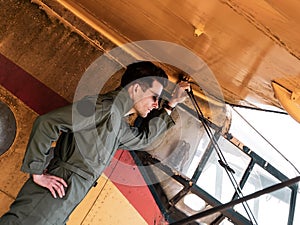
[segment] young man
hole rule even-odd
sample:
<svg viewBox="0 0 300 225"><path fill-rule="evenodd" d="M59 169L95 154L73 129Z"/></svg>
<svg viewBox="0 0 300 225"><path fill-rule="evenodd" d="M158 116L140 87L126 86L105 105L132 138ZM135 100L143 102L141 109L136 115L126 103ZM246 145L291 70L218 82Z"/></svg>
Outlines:
<svg viewBox="0 0 300 225"><path fill-rule="evenodd" d="M144 118L154 109L159 109L158 100L167 80L167 76L163 70L149 61L134 63L128 66L122 77L120 88L103 95L89 96L68 106L60 108L38 117L34 123L23 162L22 171L32 174L20 191L15 201L8 212L0 218L0 225L34 225L60 225L65 224L70 214L85 196L111 160L117 149L124 149L135 150L144 148L154 139L174 124L170 116L171 109L184 99L185 90L189 88L189 83L181 82L167 105L159 111L154 123L151 119L146 130L142 130L129 126L125 121L125 116L135 113ZM48 165L47 158L51 144L57 140L54 152L54 156Z"/></svg>

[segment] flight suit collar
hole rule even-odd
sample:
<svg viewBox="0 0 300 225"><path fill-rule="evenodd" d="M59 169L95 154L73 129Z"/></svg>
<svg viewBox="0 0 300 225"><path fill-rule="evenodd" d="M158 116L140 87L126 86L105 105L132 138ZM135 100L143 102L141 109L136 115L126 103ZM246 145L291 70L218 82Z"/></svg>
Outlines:
<svg viewBox="0 0 300 225"><path fill-rule="evenodd" d="M130 97L128 91L124 88L118 87L114 92L114 94L115 96L113 105L114 104L118 110L121 116L125 116L125 114L129 112L132 108L134 104L133 100Z"/></svg>

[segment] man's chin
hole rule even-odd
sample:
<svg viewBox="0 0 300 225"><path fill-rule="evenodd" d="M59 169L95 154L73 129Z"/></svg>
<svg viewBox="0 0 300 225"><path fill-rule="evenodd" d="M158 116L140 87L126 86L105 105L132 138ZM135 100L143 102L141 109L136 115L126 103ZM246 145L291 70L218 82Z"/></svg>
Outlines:
<svg viewBox="0 0 300 225"><path fill-rule="evenodd" d="M146 118L148 114L143 114L145 115L139 115L143 118Z"/></svg>
<svg viewBox="0 0 300 225"><path fill-rule="evenodd" d="M150 112L145 112L147 113L142 113L144 114L140 113L139 115L140 117L145 118L146 118L149 113Z"/></svg>

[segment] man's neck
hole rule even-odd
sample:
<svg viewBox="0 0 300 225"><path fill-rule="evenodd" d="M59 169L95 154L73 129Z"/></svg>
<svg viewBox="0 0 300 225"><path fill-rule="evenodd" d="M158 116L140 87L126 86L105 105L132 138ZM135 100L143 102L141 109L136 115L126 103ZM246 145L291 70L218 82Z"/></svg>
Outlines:
<svg viewBox="0 0 300 225"><path fill-rule="evenodd" d="M130 116L128 115L136 113L136 110L133 108L132 108L123 116Z"/></svg>

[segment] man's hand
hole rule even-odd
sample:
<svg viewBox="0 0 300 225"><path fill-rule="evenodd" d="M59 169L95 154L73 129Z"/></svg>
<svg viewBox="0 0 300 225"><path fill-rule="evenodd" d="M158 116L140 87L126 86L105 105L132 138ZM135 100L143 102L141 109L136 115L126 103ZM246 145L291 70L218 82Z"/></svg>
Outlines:
<svg viewBox="0 0 300 225"><path fill-rule="evenodd" d="M189 83L185 81L182 81L178 83L177 84L172 95L172 97L169 102L169 106L174 107L179 103L182 103L185 99L187 96L186 91L190 91L190 87L191 88Z"/></svg>
<svg viewBox="0 0 300 225"><path fill-rule="evenodd" d="M54 198L57 198L57 193L59 197L62 198L65 196L65 192L64 188L68 187L67 186L67 184L62 178L58 177L48 174L40 174L42 175L33 174L33 181L37 184L48 189L50 189L49 190Z"/></svg>

